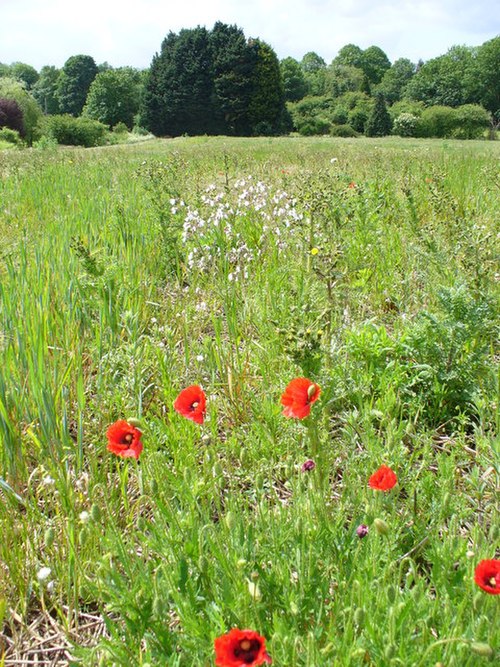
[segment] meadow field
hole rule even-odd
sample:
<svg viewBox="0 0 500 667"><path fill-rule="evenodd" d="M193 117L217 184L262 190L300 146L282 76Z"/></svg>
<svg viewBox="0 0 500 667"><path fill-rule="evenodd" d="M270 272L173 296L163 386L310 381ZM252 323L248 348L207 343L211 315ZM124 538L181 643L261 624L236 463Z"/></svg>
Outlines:
<svg viewBox="0 0 500 667"><path fill-rule="evenodd" d="M0 665L48 665L208 667L215 664L214 641L233 629L257 631L275 667L454 667L493 664L498 659L500 574L491 573L478 585L478 564L499 558L499 427L500 143L481 141L303 138L228 139L203 137L162 140L92 149L48 148L0 151L0 630ZM142 443L129 457L112 452L113 424L131 431L119 445ZM222 667L263 664L252 655L243 661L216 658ZM380 466L391 468L390 483L377 483ZM184 389L197 395L183 408Z"/></svg>

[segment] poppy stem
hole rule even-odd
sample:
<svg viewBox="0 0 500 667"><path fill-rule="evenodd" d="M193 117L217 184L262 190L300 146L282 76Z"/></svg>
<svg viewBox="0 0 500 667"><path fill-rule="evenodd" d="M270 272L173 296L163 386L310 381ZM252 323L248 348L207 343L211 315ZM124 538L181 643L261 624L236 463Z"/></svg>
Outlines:
<svg viewBox="0 0 500 667"><path fill-rule="evenodd" d="M312 419L309 419L307 425L311 451L311 458L318 464L319 482L319 487L323 487L324 475L324 463L320 454L320 441L316 422Z"/></svg>
<svg viewBox="0 0 500 667"><path fill-rule="evenodd" d="M124 506L128 512L129 506L127 489L128 485L128 463L127 459L117 459L117 467L121 468L119 469L120 477L120 491Z"/></svg>

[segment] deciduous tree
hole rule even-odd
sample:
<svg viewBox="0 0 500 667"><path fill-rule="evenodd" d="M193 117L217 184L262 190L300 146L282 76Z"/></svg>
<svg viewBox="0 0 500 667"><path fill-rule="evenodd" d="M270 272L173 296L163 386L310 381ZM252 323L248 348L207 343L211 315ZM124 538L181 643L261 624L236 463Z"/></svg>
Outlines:
<svg viewBox="0 0 500 667"><path fill-rule="evenodd" d="M53 66L43 66L40 72L40 75L32 90L32 94L39 104L45 114L56 114L60 112L57 92L57 88L60 72L60 70Z"/></svg>
<svg viewBox="0 0 500 667"><path fill-rule="evenodd" d="M97 74L89 89L85 106L83 110L84 115L99 121L111 127L122 121L130 130L133 125L135 115L139 108L141 93L141 76L139 71L129 67L114 69L107 69Z"/></svg>
<svg viewBox="0 0 500 667"><path fill-rule="evenodd" d="M93 58L87 55L76 55L71 57L65 62L58 80L57 94L61 113L69 113L77 117L82 111L91 84L98 72L97 66Z"/></svg>

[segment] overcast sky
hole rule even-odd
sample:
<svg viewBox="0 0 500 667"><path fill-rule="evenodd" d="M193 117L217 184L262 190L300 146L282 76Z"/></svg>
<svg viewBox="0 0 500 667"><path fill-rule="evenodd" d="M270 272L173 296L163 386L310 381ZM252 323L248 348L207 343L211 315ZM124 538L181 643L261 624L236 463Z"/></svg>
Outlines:
<svg viewBox="0 0 500 667"><path fill-rule="evenodd" d="M240 26L247 37L258 37L268 42L275 50L280 59L289 56L299 59L308 51L315 51L329 63L344 44L353 43L364 49L371 45L380 46L392 61L404 56L415 62L441 55L456 43L474 47L500 34L500 13L497 0L147 0L130 1L120 0L0 0L0 63L23 61L39 69L44 65L62 66L70 55L89 54L99 63L106 61L115 67L127 65L143 68L148 66L168 32L203 25L211 29L216 20Z"/></svg>

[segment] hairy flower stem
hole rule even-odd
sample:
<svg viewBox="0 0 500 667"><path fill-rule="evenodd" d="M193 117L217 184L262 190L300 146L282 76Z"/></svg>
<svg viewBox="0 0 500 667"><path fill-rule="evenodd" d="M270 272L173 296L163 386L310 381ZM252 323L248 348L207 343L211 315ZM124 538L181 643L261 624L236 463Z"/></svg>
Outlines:
<svg viewBox="0 0 500 667"><path fill-rule="evenodd" d="M317 464L318 473L315 477L318 485L318 490L323 488L325 476L325 465L320 448L320 441L316 422L312 418L307 420L307 426L310 445L311 457Z"/></svg>

